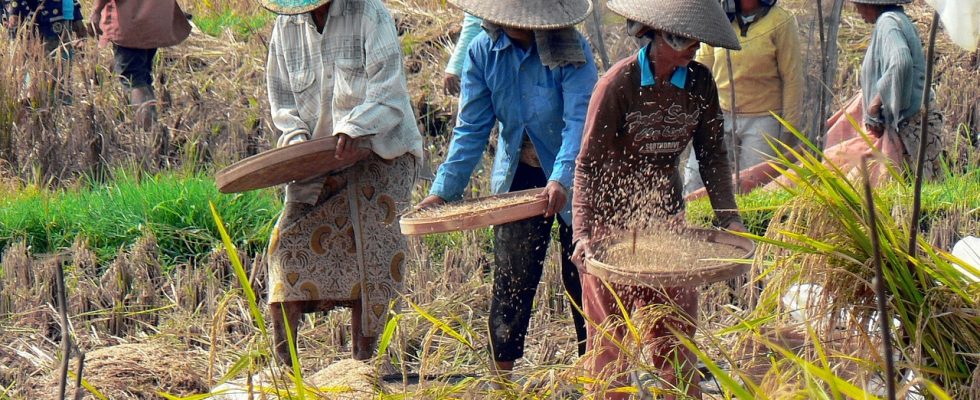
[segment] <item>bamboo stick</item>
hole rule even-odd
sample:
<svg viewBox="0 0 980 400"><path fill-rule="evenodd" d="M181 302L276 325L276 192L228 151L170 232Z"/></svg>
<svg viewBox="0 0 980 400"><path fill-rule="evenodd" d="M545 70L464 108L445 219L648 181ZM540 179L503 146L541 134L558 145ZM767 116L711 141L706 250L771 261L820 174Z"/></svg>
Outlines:
<svg viewBox="0 0 980 400"><path fill-rule="evenodd" d="M921 214L921 197L925 152L928 133L928 122L930 111L930 105L929 101L931 92L934 64L935 44L939 22L939 13L934 11L932 26L931 24L926 64L925 89L923 93L923 106L922 110L920 138L916 162L914 190L908 249L909 254L908 269L914 269L914 263L917 253L917 240L919 221Z"/></svg>
<svg viewBox="0 0 980 400"><path fill-rule="evenodd" d="M59 385L58 387L59 399L65 400L67 382L67 375L69 366L71 346L70 331L67 313L67 305L63 266L59 257L56 256L55 263L57 301L61 324L62 346L62 358L59 373Z"/></svg>
<svg viewBox="0 0 980 400"><path fill-rule="evenodd" d="M739 194L740 190L740 172L739 151L737 137L738 128L737 121L735 85L731 55L731 50L726 49L726 56L730 89L730 111L732 122L732 129L731 142L733 158L734 180L734 189L733 193Z"/></svg>
<svg viewBox="0 0 980 400"><path fill-rule="evenodd" d="M877 302L878 316L882 337L883 356L885 363L886 372L885 377L888 400L896 400L895 370L891 336L890 320L892 319L887 309L885 279L881 262L881 256L880 241L877 228L876 213L867 162L867 156L861 158L861 171L864 182L864 188L868 212L869 233L872 240L872 261L875 272L874 284Z"/></svg>

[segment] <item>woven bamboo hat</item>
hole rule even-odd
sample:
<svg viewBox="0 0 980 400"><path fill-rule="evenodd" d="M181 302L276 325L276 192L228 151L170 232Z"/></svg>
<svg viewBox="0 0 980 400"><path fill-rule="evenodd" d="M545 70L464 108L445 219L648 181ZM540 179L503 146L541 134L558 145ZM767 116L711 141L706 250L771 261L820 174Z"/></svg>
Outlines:
<svg viewBox="0 0 980 400"><path fill-rule="evenodd" d="M851 2L856 3L862 4L881 5L888 5L905 4L912 3L913 0L850 0Z"/></svg>
<svg viewBox="0 0 980 400"><path fill-rule="evenodd" d="M448 0L453 4L468 13L494 24L504 26L526 29L558 29L572 26L584 20L592 10L592 4L590 0Z"/></svg>
<svg viewBox="0 0 980 400"><path fill-rule="evenodd" d="M300 14L309 12L331 1L332 0L259 0L262 6L275 13L289 15Z"/></svg>
<svg viewBox="0 0 980 400"><path fill-rule="evenodd" d="M723 9L717 0L609 0L607 4L609 9L629 19L634 20L655 29L686 37L692 38L712 46L737 50L741 49L738 39Z"/></svg>

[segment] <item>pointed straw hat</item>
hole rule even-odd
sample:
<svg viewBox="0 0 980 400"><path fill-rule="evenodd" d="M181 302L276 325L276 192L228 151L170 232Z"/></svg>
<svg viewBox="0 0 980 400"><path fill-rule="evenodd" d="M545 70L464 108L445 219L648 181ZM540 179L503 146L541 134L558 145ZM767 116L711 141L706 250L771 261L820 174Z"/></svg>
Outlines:
<svg viewBox="0 0 980 400"><path fill-rule="evenodd" d="M592 10L592 4L590 0L450 0L448 1L466 12L496 25L525 29L539 29L543 30L558 29L572 26L584 20Z"/></svg>
<svg viewBox="0 0 980 400"><path fill-rule="evenodd" d="M634 20L655 29L698 40L712 46L737 50L741 49L738 39L723 9L717 0L608 0L607 7L611 10L629 19Z"/></svg>
<svg viewBox="0 0 980 400"><path fill-rule="evenodd" d="M288 15L300 14L309 12L331 1L332 0L260 0L261 5L274 13Z"/></svg>
<svg viewBox="0 0 980 400"><path fill-rule="evenodd" d="M905 4L912 3L912 0L849 0L854 3L876 5L890 5Z"/></svg>

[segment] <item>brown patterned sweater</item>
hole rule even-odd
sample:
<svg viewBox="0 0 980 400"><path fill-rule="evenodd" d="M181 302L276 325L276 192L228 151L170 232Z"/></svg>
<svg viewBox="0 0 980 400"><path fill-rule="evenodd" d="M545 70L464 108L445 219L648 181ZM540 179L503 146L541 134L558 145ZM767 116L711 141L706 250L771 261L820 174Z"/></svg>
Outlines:
<svg viewBox="0 0 980 400"><path fill-rule="evenodd" d="M696 62L676 71L670 83L659 82L644 86L640 81L651 82L653 68L641 72L639 57L630 57L619 62L599 80L589 106L581 150L577 158L573 196L574 240L593 236L597 230L642 229L652 221L661 220L683 210L682 181L678 167L680 155L691 140L700 164L701 174L719 225L724 226L740 219L734 197L729 163L716 87L709 70Z"/></svg>

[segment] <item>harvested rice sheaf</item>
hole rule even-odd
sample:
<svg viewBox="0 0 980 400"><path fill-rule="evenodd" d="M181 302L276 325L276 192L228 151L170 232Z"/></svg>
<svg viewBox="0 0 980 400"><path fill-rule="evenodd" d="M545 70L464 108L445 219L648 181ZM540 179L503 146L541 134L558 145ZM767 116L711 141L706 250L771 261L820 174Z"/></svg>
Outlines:
<svg viewBox="0 0 980 400"><path fill-rule="evenodd" d="M207 354L202 351L180 349L178 344L168 342L149 342L134 344L125 344L98 349L86 354L83 378L102 394L112 399L143 399L160 398L157 393L162 392L180 396L204 393L208 392L208 386L202 374L206 369Z"/></svg>

